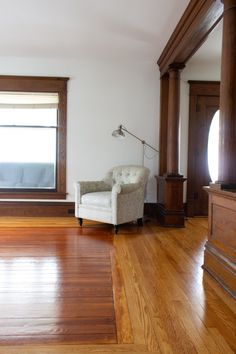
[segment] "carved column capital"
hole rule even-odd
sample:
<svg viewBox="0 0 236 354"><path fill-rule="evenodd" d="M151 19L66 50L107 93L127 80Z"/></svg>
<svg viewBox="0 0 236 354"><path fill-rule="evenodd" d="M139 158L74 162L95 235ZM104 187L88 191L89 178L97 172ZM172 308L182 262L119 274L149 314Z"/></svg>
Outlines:
<svg viewBox="0 0 236 354"><path fill-rule="evenodd" d="M169 73L175 71L173 72L178 72L184 69L185 65L182 63L173 63L169 65L168 70Z"/></svg>

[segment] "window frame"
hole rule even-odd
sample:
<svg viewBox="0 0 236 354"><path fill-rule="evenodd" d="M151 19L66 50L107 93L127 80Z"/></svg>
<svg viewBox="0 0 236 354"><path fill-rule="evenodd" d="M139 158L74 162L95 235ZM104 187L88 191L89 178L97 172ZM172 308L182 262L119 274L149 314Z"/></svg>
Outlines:
<svg viewBox="0 0 236 354"><path fill-rule="evenodd" d="M13 188L1 189L0 187L0 199L66 199L66 139L67 105L67 82L70 78L58 77L46 77L24 76L0 76L0 91L19 92L53 92L58 93L59 98L58 111L58 116L56 158L56 188L52 190L24 189L17 190Z"/></svg>

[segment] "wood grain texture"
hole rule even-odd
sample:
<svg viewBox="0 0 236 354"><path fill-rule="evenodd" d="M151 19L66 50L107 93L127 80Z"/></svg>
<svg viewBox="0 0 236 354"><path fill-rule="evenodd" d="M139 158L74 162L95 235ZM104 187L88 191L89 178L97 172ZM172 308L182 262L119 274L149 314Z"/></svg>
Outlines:
<svg viewBox="0 0 236 354"><path fill-rule="evenodd" d="M222 39L221 73L220 104L220 118L219 127L220 131L219 148L219 181L225 183L236 183L236 167L235 163L236 143L235 137L236 127L235 119L236 113L236 74L235 70L236 64L236 30L235 26L236 18L236 0L224 0L223 28Z"/></svg>
<svg viewBox="0 0 236 354"><path fill-rule="evenodd" d="M37 328L40 334L45 336L45 342L35 342L30 345L19 344L12 345L2 342L0 348L0 354L67 354L90 353L176 353L233 354L236 350L236 302L202 269L204 250L207 233L207 218L189 218L184 229L163 228L152 221L146 222L143 228L138 228L134 223L121 226L118 236L114 236L111 228L107 225L85 222L83 229L76 227L72 218L64 218L57 229L55 225L60 218L51 218L52 228L47 217L43 228L43 218L39 218L41 227L33 227L34 222L39 223L36 218L32 218L28 228L17 227L0 228L0 245L2 232L8 232L2 245L4 253L8 255L3 258L5 263L0 263L0 279L8 268L9 282L13 290L18 288L17 304L15 296L6 298L3 291L0 295L0 303L4 313L18 304L19 308L16 312L20 314L22 305L27 304L29 312L35 302L44 303L48 313L52 313L54 304L61 307L61 311L65 316L62 322L58 321L55 328L55 320L47 317L39 318L40 313L35 310L31 328L25 324L27 319L18 317L13 323L10 319L0 320L0 334L9 335L12 329L17 330L19 335L31 335L37 322ZM85 305L82 311L89 312L96 302L103 308L106 302L106 297L111 300L114 290L114 295L118 297L115 301L115 314L117 322L117 339L121 343L97 344L96 338L94 344L75 344L79 337L73 338L77 326L86 329L87 335L94 335L92 325L94 321L102 334L111 330L112 323L98 317L93 321L89 315L87 319L81 318L76 324L76 307L71 313L75 298L84 299ZM25 288L34 278L36 268L41 276L41 288L37 291L26 292ZM25 257L14 258L16 247L22 247L22 229L26 242L26 252L31 255L26 263ZM104 288L87 286L93 278L94 273L104 281ZM46 259L47 276L43 277L42 254L43 247L47 250ZM62 238L66 239L67 251L72 253L71 259L66 261ZM23 279L12 277L16 271L21 272L27 271L28 276ZM113 288L106 294L108 277L113 276ZM47 335L54 330L55 340L49 344ZM35 228L34 247L30 236L31 228ZM90 241L94 241L86 255L86 242ZM71 344L63 342L69 332L71 337ZM75 257L76 246L84 257ZM60 255L60 260L55 268L55 254ZM97 260L100 264L101 276L96 271ZM65 294L72 301L65 305ZM45 230L51 230L51 237L47 236ZM57 284L57 296L55 300L55 284ZM85 273L91 275L85 282ZM77 273L81 279L76 285ZM36 255L34 248L38 249L40 255ZM55 277L60 273L60 283ZM109 249L109 257L103 257ZM106 311L110 313L110 308L106 306ZM20 217L16 221L20 226ZM23 218L24 226L27 219ZM9 254L12 249L13 257Z"/></svg>
<svg viewBox="0 0 236 354"><path fill-rule="evenodd" d="M169 65L173 63L180 63L185 64L188 60L197 50L203 43L206 39L208 35L213 29L222 17L223 9L223 3L219 0L191 0L165 47L161 55L158 60L161 75L165 74L168 70Z"/></svg>
<svg viewBox="0 0 236 354"><path fill-rule="evenodd" d="M187 178L180 177L156 176L157 184L157 189L158 199L157 208L158 212L157 213L159 222L164 226L179 227L183 227L185 223L185 217L183 199L183 185L186 179Z"/></svg>
<svg viewBox="0 0 236 354"><path fill-rule="evenodd" d="M161 177L167 170L167 138L168 128L167 123L168 119L168 113L169 91L169 74L167 73L161 77L160 82L160 121L159 142L160 140L159 147L159 152L160 150L159 157L159 173Z"/></svg>
<svg viewBox="0 0 236 354"><path fill-rule="evenodd" d="M190 87L189 118L188 155L187 204L187 216L208 216L208 198L207 193L203 190L203 186L209 185L211 180L209 174L208 164L206 159L209 130L212 119L214 114L219 108L220 83L218 82L189 81ZM202 144L198 144L200 140Z"/></svg>
<svg viewBox="0 0 236 354"><path fill-rule="evenodd" d="M168 69L169 77L168 104L167 132L167 170L165 171L169 175L179 175L179 118L180 96L180 70L183 69L184 65L173 65Z"/></svg>
<svg viewBox="0 0 236 354"><path fill-rule="evenodd" d="M80 235L80 229L50 228L27 228L9 229L0 229L0 344L9 344L56 343L116 343L116 331L111 272L110 251L112 240L111 235L101 232L99 236L93 235L86 236Z"/></svg>
<svg viewBox="0 0 236 354"><path fill-rule="evenodd" d="M112 270L113 286L113 290L114 300L116 312L116 319L117 337L118 343L123 344L128 343L132 343L134 342L132 329L128 307L125 289L124 286L124 282L119 262L116 255L114 250L112 250L111 253Z"/></svg>
<svg viewBox="0 0 236 354"><path fill-rule="evenodd" d="M29 201L31 200L25 201L11 201L0 201L0 225L3 219L4 221L6 217L24 217L28 218L33 216L40 217L74 217L75 204L74 202L62 201L64 202L58 201ZM38 198L42 199L42 195L39 195ZM25 200L26 195L22 195ZM47 197L50 198L50 196Z"/></svg>
<svg viewBox="0 0 236 354"><path fill-rule="evenodd" d="M236 300L236 240L235 236L236 232L236 202L235 193L218 189L207 187L205 189L209 195L209 217L208 240L205 246L204 259L204 263L203 267L224 287L230 292Z"/></svg>

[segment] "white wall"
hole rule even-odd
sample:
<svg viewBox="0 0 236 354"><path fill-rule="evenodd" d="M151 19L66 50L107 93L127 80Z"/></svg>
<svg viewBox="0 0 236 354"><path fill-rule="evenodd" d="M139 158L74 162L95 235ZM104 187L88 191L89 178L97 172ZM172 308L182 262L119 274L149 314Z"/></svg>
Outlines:
<svg viewBox="0 0 236 354"><path fill-rule="evenodd" d="M159 124L159 72L156 63L144 62L137 62L99 61L81 61L65 59L13 58L0 58L1 75L8 75L59 76L69 77L68 87L67 142L67 200L74 200L74 181L79 180L90 180L102 178L107 170L113 166L121 164L142 164L142 144L129 136L124 140L114 139L110 133L121 124L152 145L158 148ZM151 172L147 190L147 202L156 202L156 186L154 175L158 174L158 156L152 159L145 159L145 164ZM148 155L153 156L152 150L147 150Z"/></svg>

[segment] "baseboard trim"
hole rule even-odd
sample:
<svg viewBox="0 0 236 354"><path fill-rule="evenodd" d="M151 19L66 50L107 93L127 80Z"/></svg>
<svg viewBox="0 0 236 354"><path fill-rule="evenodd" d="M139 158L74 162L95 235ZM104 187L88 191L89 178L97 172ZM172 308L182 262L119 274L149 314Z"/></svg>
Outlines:
<svg viewBox="0 0 236 354"><path fill-rule="evenodd" d="M157 219L157 204L155 203L145 203L144 206L144 215L149 218L153 219Z"/></svg>
<svg viewBox="0 0 236 354"><path fill-rule="evenodd" d="M49 217L54 216L60 216L64 217L66 216L71 217L69 216L74 216L75 210L75 202L65 201L61 202L55 201L34 201L28 200L26 201L0 201L0 216L40 216L44 217L49 216ZM150 218L157 219L157 203L145 203L144 206L144 215Z"/></svg>
<svg viewBox="0 0 236 354"><path fill-rule="evenodd" d="M0 201L0 216L22 216L26 217L37 216L48 217L46 216L52 217L56 216L69 217L74 216L75 206L74 202L66 201L61 202L55 201L32 201Z"/></svg>
<svg viewBox="0 0 236 354"><path fill-rule="evenodd" d="M184 209L180 210L170 210L166 209L164 205L159 203L157 205L157 211L158 219L161 225L165 227L176 227L176 228L180 227L185 227L185 216Z"/></svg>
<svg viewBox="0 0 236 354"><path fill-rule="evenodd" d="M230 258L225 254L222 253L222 250L218 249L212 244L208 241L205 246L204 259L204 263L202 267L205 270L236 300L236 276L235 265L234 260Z"/></svg>

